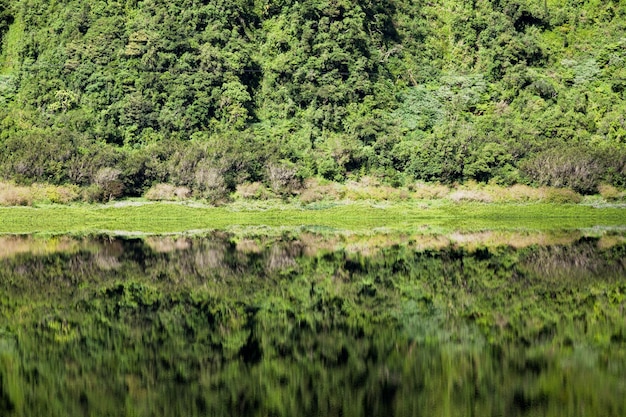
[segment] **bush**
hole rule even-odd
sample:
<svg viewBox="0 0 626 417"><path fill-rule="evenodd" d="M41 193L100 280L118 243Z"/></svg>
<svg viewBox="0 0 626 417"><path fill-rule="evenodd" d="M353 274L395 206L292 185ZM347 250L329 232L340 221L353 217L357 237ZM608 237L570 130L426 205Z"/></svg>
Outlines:
<svg viewBox="0 0 626 417"><path fill-rule="evenodd" d="M29 206L33 204L34 198L33 194L30 188L26 187L18 186L8 183L4 183L0 182L0 205L5 206Z"/></svg>
<svg viewBox="0 0 626 417"><path fill-rule="evenodd" d="M277 194L285 196L291 194L295 194L301 185L301 181L297 176L297 171L294 165L288 162L284 162L280 163L270 163L267 172L267 176L269 184L272 190Z"/></svg>
<svg viewBox="0 0 626 417"><path fill-rule="evenodd" d="M99 169L93 178L93 183L86 191L87 201L100 202L109 201L121 196L124 191L124 185L120 178L121 174L121 170L114 168L107 167Z"/></svg>
<svg viewBox="0 0 626 417"><path fill-rule="evenodd" d="M621 188L626 188L626 149L618 147L608 147L601 152L600 156L606 167L606 174L605 181L610 184Z"/></svg>
<svg viewBox="0 0 626 417"><path fill-rule="evenodd" d="M544 201L551 203L559 204L576 203L580 203L582 200L582 196L579 194L571 190L562 188L550 188L548 189L544 189L545 195Z"/></svg>
<svg viewBox="0 0 626 417"><path fill-rule="evenodd" d="M264 185L260 182L254 182L252 183L246 183L237 185L235 194L237 198L250 199L265 199L270 198L271 194Z"/></svg>
<svg viewBox="0 0 626 417"><path fill-rule="evenodd" d="M453 192L449 194L447 198L455 202L465 201L480 202L492 202L493 200L492 196L488 193L484 191L480 190L461 189Z"/></svg>
<svg viewBox="0 0 626 417"><path fill-rule="evenodd" d="M7 177L23 183L43 182L62 183L68 180L66 164L74 154L80 142L75 138L73 133L62 131L41 131L25 131L11 135L0 145L0 173Z"/></svg>
<svg viewBox="0 0 626 417"><path fill-rule="evenodd" d="M149 200L156 201L172 201L181 200L185 199L189 197L191 193L188 187L177 187L173 185L164 183L159 183L154 185L145 193L144 197Z"/></svg>
<svg viewBox="0 0 626 417"><path fill-rule="evenodd" d="M31 188L33 194L36 201L48 202L58 204L66 204L79 199L80 195L80 189L77 185L58 186L36 183Z"/></svg>
<svg viewBox="0 0 626 417"><path fill-rule="evenodd" d="M539 201L545 199L547 187L540 189L521 184L516 184L510 187L500 187L491 185L486 188L495 201L504 202L520 202Z"/></svg>
<svg viewBox="0 0 626 417"><path fill-rule="evenodd" d="M522 171L536 183L540 185L559 187L568 187L579 193L586 194L592 194L596 192L603 173L605 169L603 162L590 150L583 148L558 148L542 152L522 165Z"/></svg>
<svg viewBox="0 0 626 417"><path fill-rule="evenodd" d="M304 181L304 186L299 196L301 203L307 204L327 199L336 200L343 198L345 193L343 187L338 184L330 182L321 182L315 178L311 178Z"/></svg>
<svg viewBox="0 0 626 417"><path fill-rule="evenodd" d="M167 167L167 175L171 183L182 185L192 188L196 188L194 184L197 170L199 165L206 159L206 152L197 142L190 142L184 147L180 144L173 146L172 153L165 164Z"/></svg>
<svg viewBox="0 0 626 417"><path fill-rule="evenodd" d="M0 183L0 205L11 206L20 206L31 205L36 202L64 204L77 200L80 196L80 191L79 187L75 185L59 186L38 183L28 187L14 185L10 183Z"/></svg>
<svg viewBox="0 0 626 417"><path fill-rule="evenodd" d="M196 169L194 177L194 191L197 196L204 198L216 203L225 201L228 197L229 191L223 173L220 169L202 164Z"/></svg>
<svg viewBox="0 0 626 417"><path fill-rule="evenodd" d="M104 193L100 187L94 184L82 189L82 197L83 201L90 203L102 202L104 201L103 197Z"/></svg>
<svg viewBox="0 0 626 417"><path fill-rule="evenodd" d="M405 200L409 198L409 193L405 190L383 185L375 178L366 176L360 179L359 182L352 181L348 181L345 186L346 190L346 198L353 200L366 200L385 201L383 200L394 201Z"/></svg>
<svg viewBox="0 0 626 417"><path fill-rule="evenodd" d="M433 183L427 183L419 182L408 186L409 190L413 192L414 197L418 199L437 199L442 198L449 194L450 190L447 186L439 184Z"/></svg>
<svg viewBox="0 0 626 417"><path fill-rule="evenodd" d="M617 188L609 184L601 184L598 188L600 194L605 200L610 201L617 201L624 198L625 194L624 192L620 192Z"/></svg>

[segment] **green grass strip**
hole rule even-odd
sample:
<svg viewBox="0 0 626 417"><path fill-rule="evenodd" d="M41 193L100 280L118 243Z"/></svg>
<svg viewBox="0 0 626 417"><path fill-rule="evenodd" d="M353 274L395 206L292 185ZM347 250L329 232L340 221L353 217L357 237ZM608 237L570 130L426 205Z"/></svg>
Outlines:
<svg viewBox="0 0 626 417"><path fill-rule="evenodd" d="M626 226L626 209L617 207L597 208L581 205L525 204L494 204L434 202L426 203L377 203L361 202L326 207L301 208L287 205L271 205L267 208L226 206L220 207L192 206L179 203L148 203L136 205L86 205L0 208L0 234L88 234L105 232L113 234L137 233L143 234L194 233L205 231L257 226L280 227L318 226L333 229L363 231L380 228L408 231L423 230L440 231L517 230L523 229L549 230L599 227L613 228Z"/></svg>

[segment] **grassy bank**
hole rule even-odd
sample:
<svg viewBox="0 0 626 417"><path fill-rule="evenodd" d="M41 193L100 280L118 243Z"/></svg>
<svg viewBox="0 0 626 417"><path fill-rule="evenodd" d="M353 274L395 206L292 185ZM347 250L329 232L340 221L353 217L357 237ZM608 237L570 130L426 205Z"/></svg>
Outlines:
<svg viewBox="0 0 626 417"><path fill-rule="evenodd" d="M265 226L275 228L308 227L335 230L366 231L379 228L430 233L447 233L457 231L503 230L550 230L601 227L620 227L626 225L626 209L618 206L599 207L590 205L576 204L527 203L523 204L501 203L453 202L445 200L426 200L403 202L378 202L374 201L314 203L306 205L286 204L275 202L237 202L218 207L180 202L121 202L103 205L49 205L37 207L20 207L0 208L0 234L87 234L103 232L114 234L136 233L141 234L157 234L180 233L195 234L210 230L229 230Z"/></svg>

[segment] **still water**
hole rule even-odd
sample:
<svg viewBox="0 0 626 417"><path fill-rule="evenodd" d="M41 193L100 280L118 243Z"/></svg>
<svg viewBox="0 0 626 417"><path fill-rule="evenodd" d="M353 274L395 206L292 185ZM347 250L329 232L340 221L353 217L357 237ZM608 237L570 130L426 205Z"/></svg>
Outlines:
<svg viewBox="0 0 626 417"><path fill-rule="evenodd" d="M0 416L469 416L626 416L626 239L622 232L568 232L547 234L526 233L503 236L488 233L447 237L382 234L358 235L327 235L312 232L246 236L218 233L202 237L116 238L112 237L70 238L0 237Z"/></svg>

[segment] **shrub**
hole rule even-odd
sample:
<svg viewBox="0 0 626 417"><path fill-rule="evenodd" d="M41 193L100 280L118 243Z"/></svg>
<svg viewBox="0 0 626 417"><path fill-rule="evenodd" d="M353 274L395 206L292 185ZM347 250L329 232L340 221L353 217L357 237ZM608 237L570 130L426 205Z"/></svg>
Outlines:
<svg viewBox="0 0 626 417"><path fill-rule="evenodd" d="M625 194L624 192L620 192L617 188L609 184L601 184L598 188L600 194L605 200L610 201L616 201L624 198Z"/></svg>
<svg viewBox="0 0 626 417"><path fill-rule="evenodd" d="M543 188L545 195L544 201L557 204L576 203L580 203L582 200L582 196L579 194L569 189L561 188Z"/></svg>
<svg viewBox="0 0 626 417"><path fill-rule="evenodd" d="M343 198L345 191L341 185L330 182L321 182L315 178L305 180L303 189L300 193L299 198L302 203L307 204L327 199L336 200Z"/></svg>
<svg viewBox="0 0 626 417"><path fill-rule="evenodd" d="M18 205L31 205L36 202L40 202L64 204L77 200L80 196L80 189L77 185L59 186L37 183L29 187L21 186L17 186L10 183L0 183L0 205L7 205L11 206Z"/></svg>
<svg viewBox="0 0 626 417"><path fill-rule="evenodd" d="M254 182L252 183L245 183L237 185L235 194L237 198L250 199L266 199L270 197L270 193L264 185L260 182Z"/></svg>
<svg viewBox="0 0 626 417"><path fill-rule="evenodd" d="M82 196L83 201L90 203L102 202L104 201L103 197L104 193L100 187L94 184L84 188L83 187Z"/></svg>
<svg viewBox="0 0 626 417"><path fill-rule="evenodd" d="M556 148L539 154L522 165L522 171L539 185L570 188L577 192L584 194L591 194L595 193L605 167L602 161L588 149L582 148Z"/></svg>
<svg viewBox="0 0 626 417"><path fill-rule="evenodd" d="M380 183L376 178L366 176L360 179L358 182L350 181L346 183L346 198L353 200L370 200L381 201L386 200L395 201L408 199L409 193L405 190L382 185Z"/></svg>
<svg viewBox="0 0 626 417"><path fill-rule="evenodd" d="M30 188L26 187L18 186L8 183L0 183L0 205L5 206L29 206L33 204L34 198L33 194Z"/></svg>
<svg viewBox="0 0 626 417"><path fill-rule="evenodd" d="M109 201L121 196L124 190L124 185L120 178L121 174L120 170L114 168L107 167L99 169L93 176L92 184L84 189L82 195L84 201L91 202L102 202Z"/></svg>
<svg viewBox="0 0 626 417"><path fill-rule="evenodd" d="M536 188L521 184L516 184L510 187L487 186L486 190L493 196L493 201L506 202L512 202L510 201L519 202L538 201L545 198L545 189Z"/></svg>
<svg viewBox="0 0 626 417"><path fill-rule="evenodd" d="M15 179L19 182L29 183L40 181L59 183L68 181L66 163L74 154L79 144L73 133L62 130L42 130L40 131L23 131L9 136L0 147L0 172L5 176Z"/></svg>
<svg viewBox="0 0 626 417"><path fill-rule="evenodd" d="M229 192L223 173L219 168L202 165L196 169L194 177L194 193L200 197L208 199L213 202L221 202L227 199Z"/></svg>
<svg viewBox="0 0 626 417"><path fill-rule="evenodd" d="M286 162L280 163L270 163L267 170L267 174L268 182L272 190L276 193L283 196L293 194L300 188L301 184L300 180L297 176L297 170L293 164Z"/></svg>
<svg viewBox="0 0 626 417"><path fill-rule="evenodd" d="M186 147L180 145L172 147L172 155L168 158L166 163L168 176L173 183L190 187L195 189L196 172L198 168L202 163L206 163L206 152L197 142L189 142Z"/></svg>
<svg viewBox="0 0 626 417"><path fill-rule="evenodd" d="M191 193L188 187L177 187L173 185L164 183L159 183L154 185L145 193L144 197L149 200L156 201L170 201L181 200L185 199L189 197Z"/></svg>
<svg viewBox="0 0 626 417"><path fill-rule="evenodd" d="M439 184L419 182L408 186L409 190L413 192L415 198L422 199L437 199L442 198L449 194L450 190L447 186Z"/></svg>
<svg viewBox="0 0 626 417"><path fill-rule="evenodd" d="M42 201L59 204L66 204L70 202L78 200L80 196L80 189L77 185L58 186L36 183L31 188L36 201Z"/></svg>
<svg viewBox="0 0 626 417"><path fill-rule="evenodd" d="M606 167L606 172L605 181L616 187L626 188L626 149L615 147L608 147L601 152L600 156Z"/></svg>
<svg viewBox="0 0 626 417"><path fill-rule="evenodd" d="M447 198L455 202L465 201L484 202L492 202L493 200L492 196L488 193L484 191L480 190L460 189L449 194Z"/></svg>

